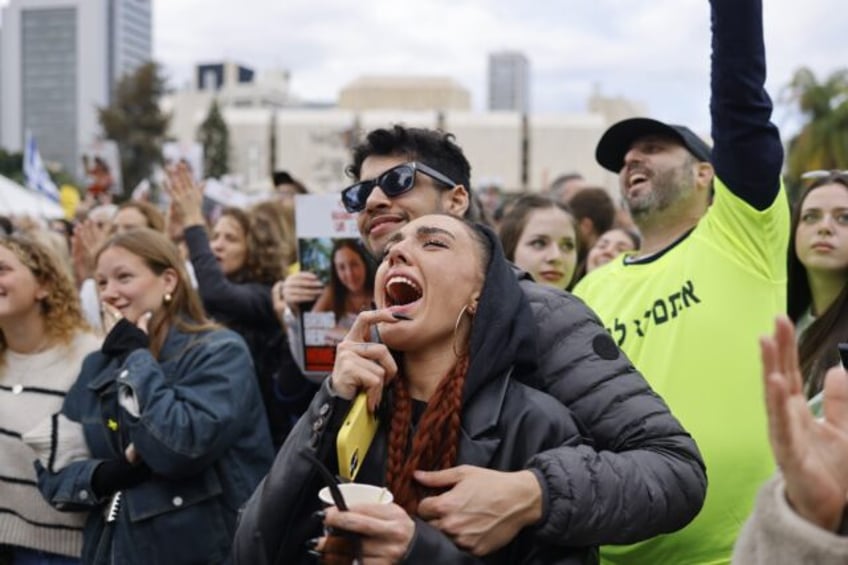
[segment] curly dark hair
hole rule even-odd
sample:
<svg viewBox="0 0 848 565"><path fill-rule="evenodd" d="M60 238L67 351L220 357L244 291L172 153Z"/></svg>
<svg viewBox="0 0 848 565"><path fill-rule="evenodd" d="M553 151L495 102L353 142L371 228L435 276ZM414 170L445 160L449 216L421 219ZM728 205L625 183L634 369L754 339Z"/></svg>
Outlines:
<svg viewBox="0 0 848 565"><path fill-rule="evenodd" d="M237 283L256 282L271 286L283 277L283 257L278 232L266 215L253 213L234 207L227 207L221 213L221 218L229 217L235 220L241 227L246 237L246 250L245 265L229 278Z"/></svg>
<svg viewBox="0 0 848 565"><path fill-rule="evenodd" d="M469 195L469 206L465 213L465 218L474 221L479 221L482 217L477 199L473 196L470 177L471 167L462 150L455 142L455 135L443 131L421 128L410 128L397 124L390 129L379 128L367 133L365 140L353 149L353 162L345 169L348 176L360 181L361 166L368 156L402 156L411 161L419 161L439 171L466 189Z"/></svg>

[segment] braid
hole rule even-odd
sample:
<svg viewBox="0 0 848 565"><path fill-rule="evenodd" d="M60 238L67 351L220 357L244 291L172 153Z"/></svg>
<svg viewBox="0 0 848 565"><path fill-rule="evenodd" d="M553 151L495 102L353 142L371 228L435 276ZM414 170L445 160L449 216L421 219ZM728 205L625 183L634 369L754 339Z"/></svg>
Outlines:
<svg viewBox="0 0 848 565"><path fill-rule="evenodd" d="M453 384L452 389L448 395L444 398L444 403L447 407L448 417L446 424L445 436L446 440L441 452L442 456L439 467L441 469L449 468L455 465L457 459L459 444L459 432L461 424L462 398L463 389L468 366L468 360L467 357L461 360L457 371L456 378L451 379Z"/></svg>
<svg viewBox="0 0 848 565"><path fill-rule="evenodd" d="M401 479L404 461L406 456L412 417L412 404L408 389L400 375L392 383L394 405L389 430L387 476L386 481L396 500L400 500L409 486L403 484Z"/></svg>
<svg viewBox="0 0 848 565"><path fill-rule="evenodd" d="M395 387L397 401L390 430L388 475L387 479L396 502L411 514L416 514L418 504L423 494L413 479L413 471L418 470L439 470L454 466L457 457L461 416L462 391L469 360L464 356L447 376L442 380L430 400L421 418L408 455L405 450L411 416L411 401L405 384L396 379ZM398 415L408 406L405 425ZM403 446L401 454L394 451L397 446ZM405 428L402 437L398 437L401 427ZM406 407L401 407L401 400L406 403Z"/></svg>

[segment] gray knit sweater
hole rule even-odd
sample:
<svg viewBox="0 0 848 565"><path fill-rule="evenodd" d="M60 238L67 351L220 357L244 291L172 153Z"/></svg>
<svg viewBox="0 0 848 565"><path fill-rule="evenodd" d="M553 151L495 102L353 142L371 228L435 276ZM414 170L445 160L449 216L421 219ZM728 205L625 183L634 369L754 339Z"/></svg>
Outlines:
<svg viewBox="0 0 848 565"><path fill-rule="evenodd" d="M37 488L34 466L36 456L32 449L22 442L21 436L61 409L65 394L79 374L82 361L87 354L99 348L99 340L91 334L81 332L67 346L61 345L39 353L28 355L5 351L5 362L0 367L0 543L71 556L80 556L85 514L59 512L47 504Z"/></svg>

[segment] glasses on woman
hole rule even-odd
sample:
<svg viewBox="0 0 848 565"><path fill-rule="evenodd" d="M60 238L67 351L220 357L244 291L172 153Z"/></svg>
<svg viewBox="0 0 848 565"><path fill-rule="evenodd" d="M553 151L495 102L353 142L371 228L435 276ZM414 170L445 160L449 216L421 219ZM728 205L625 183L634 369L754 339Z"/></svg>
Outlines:
<svg viewBox="0 0 848 565"><path fill-rule="evenodd" d="M805 172L801 175L801 179L807 181L816 181L824 179L840 179L844 181L848 181L848 170L814 170Z"/></svg>
<svg viewBox="0 0 848 565"><path fill-rule="evenodd" d="M343 190L341 194L343 204L346 210L351 213L359 212L365 209L366 202L375 187L379 186L386 196L393 198L401 195L411 190L415 185L415 173L419 172L435 180L448 187L453 187L458 184L442 173L422 163L414 162L408 162L396 166L386 171L374 179L359 182Z"/></svg>

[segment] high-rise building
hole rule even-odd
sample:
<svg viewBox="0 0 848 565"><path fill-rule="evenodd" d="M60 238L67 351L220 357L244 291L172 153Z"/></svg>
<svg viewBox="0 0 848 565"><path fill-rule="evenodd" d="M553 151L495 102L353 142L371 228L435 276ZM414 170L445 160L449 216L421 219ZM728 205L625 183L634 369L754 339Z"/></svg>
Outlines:
<svg viewBox="0 0 848 565"><path fill-rule="evenodd" d="M151 0L11 0L3 10L0 35L0 143L6 150L21 151L27 129L37 138L43 159L60 163L68 172L77 173L81 146L92 143L100 134L96 108L108 105L114 87L120 77L152 59L151 20Z"/></svg>
<svg viewBox="0 0 848 565"><path fill-rule="evenodd" d="M530 67L528 59L520 52L510 51L496 52L489 55L488 75L489 109L495 111L504 110L525 113L530 111L530 100L529 83Z"/></svg>

